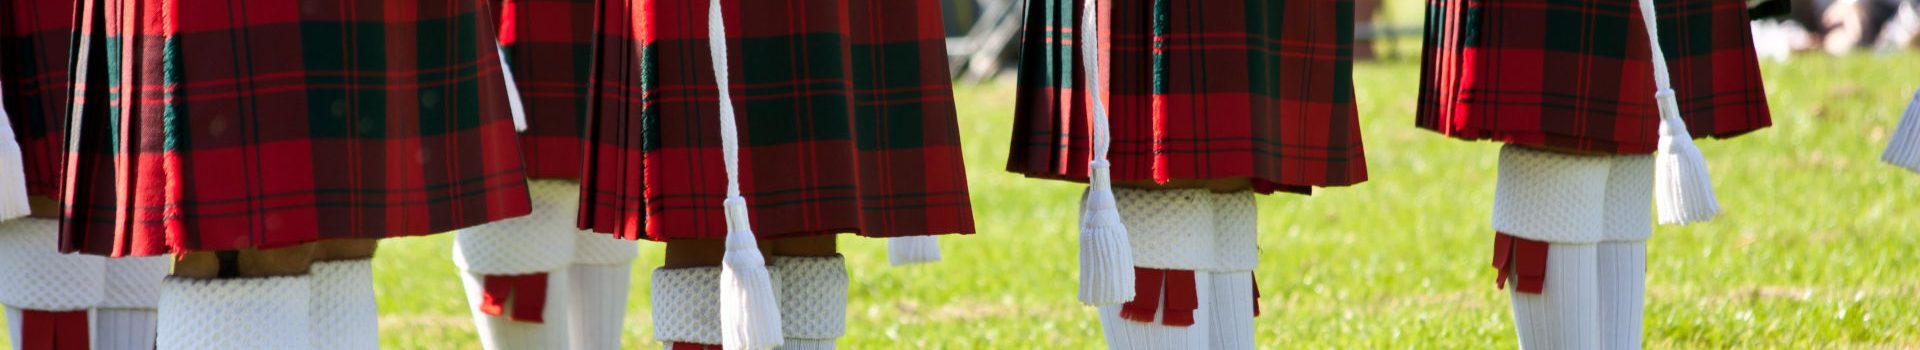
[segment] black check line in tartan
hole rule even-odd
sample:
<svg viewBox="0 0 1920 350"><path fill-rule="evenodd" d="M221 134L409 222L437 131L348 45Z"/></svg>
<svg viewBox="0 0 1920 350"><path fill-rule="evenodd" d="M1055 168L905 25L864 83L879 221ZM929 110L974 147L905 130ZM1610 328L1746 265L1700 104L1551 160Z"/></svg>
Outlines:
<svg viewBox="0 0 1920 350"><path fill-rule="evenodd" d="M1312 187L1352 185L1367 179L1351 76L1353 4L1345 0L1266 1L1260 0L1102 0L1102 60L1113 139L1110 156L1115 181L1156 181L1249 178L1261 193L1280 191L1308 193ZM1014 132L1007 170L1035 177L1085 181L1090 151L1090 134L1082 72L1077 24L1082 12L1080 0L1037 0L1029 1Z"/></svg>
<svg viewBox="0 0 1920 350"><path fill-rule="evenodd" d="M38 196L54 196L58 193L60 164L64 157L63 147L65 113L69 87L67 67L71 37L74 0L10 0L0 3L0 83L5 100L0 103L10 117L9 123L22 150L28 193Z"/></svg>
<svg viewBox="0 0 1920 350"><path fill-rule="evenodd" d="M285 247L328 239L397 237L444 232L528 213L524 171L505 97L491 22L480 0L86 0L81 3L64 204L62 250L113 256L144 256L168 253Z"/></svg>
<svg viewBox="0 0 1920 350"><path fill-rule="evenodd" d="M764 239L849 233L882 237L974 232L948 74L938 0L723 0L733 97L740 120L741 189L752 209L755 234ZM632 239L666 240L723 237L727 231L721 206L727 180L722 166L712 65L706 32L708 4L702 1L601 0L593 90L589 104L587 168L584 174L580 227Z"/></svg>
<svg viewBox="0 0 1920 350"><path fill-rule="evenodd" d="M520 135L530 177L572 179L580 176L587 85L591 74L594 0L489 0L496 11L500 42L507 55L506 60L519 88L528 126Z"/></svg>
<svg viewBox="0 0 1920 350"><path fill-rule="evenodd" d="M1495 141L1598 153L1642 154L1656 151L1659 121L1646 32L1636 1L1460 0L1429 0L1419 112L1415 124L1459 139ZM1656 0L1658 32L1682 115L1694 137L1727 138L1768 127L1771 123L1744 2L1724 0Z"/></svg>

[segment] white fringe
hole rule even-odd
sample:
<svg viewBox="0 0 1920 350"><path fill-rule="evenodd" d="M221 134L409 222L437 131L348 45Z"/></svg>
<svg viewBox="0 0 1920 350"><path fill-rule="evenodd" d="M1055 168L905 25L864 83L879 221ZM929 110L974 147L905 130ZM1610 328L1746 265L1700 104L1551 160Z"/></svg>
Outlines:
<svg viewBox="0 0 1920 350"><path fill-rule="evenodd" d="M1692 139L1680 114L1675 93L1672 89L1666 60L1659 41L1654 0L1638 0L1639 9L1648 33L1652 66L1657 90L1656 99L1661 117L1659 148L1656 153L1655 188L1658 221L1663 224L1684 224L1711 220L1720 211L1704 158Z"/></svg>
<svg viewBox="0 0 1920 350"><path fill-rule="evenodd" d="M1902 120L1893 135L1887 148L1880 159L1886 162L1920 174L1920 91L1917 91L1912 101L1906 110Z"/></svg>
<svg viewBox="0 0 1920 350"><path fill-rule="evenodd" d="M889 260L892 265L899 266L937 262L942 259L939 242L937 236L904 236L888 238Z"/></svg>

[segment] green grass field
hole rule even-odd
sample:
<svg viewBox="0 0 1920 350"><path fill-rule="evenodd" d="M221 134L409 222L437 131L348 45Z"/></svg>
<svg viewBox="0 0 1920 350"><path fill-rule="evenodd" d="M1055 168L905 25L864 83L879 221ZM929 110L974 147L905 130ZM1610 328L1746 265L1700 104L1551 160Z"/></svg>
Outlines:
<svg viewBox="0 0 1920 350"><path fill-rule="evenodd" d="M1776 127L1736 139L1704 142L1725 212L1716 222L1683 227L1660 227L1650 244L1646 344L1656 348L1920 348L1920 176L1876 161L1909 95L1920 86L1920 54L1839 59L1811 56L1764 66ZM1356 187L1327 189L1314 196L1278 195L1261 197L1261 309L1257 339L1268 348L1509 348L1515 345L1505 293L1492 287L1489 216L1497 144L1456 142L1411 126L1419 68L1403 51L1401 60L1359 65L1356 75L1372 180ZM1013 88L1006 82L960 88L958 99L979 234L943 238L946 262L900 269L887 266L882 240L841 239L854 278L845 348L1095 348L1103 345L1092 309L1076 303L1075 208L1081 185L1028 179L1002 171L1008 145ZM450 235L384 242L376 269L384 346L396 349L479 349L449 254ZM635 271L626 337L629 349L650 347L647 275L661 260L660 246L647 244Z"/></svg>

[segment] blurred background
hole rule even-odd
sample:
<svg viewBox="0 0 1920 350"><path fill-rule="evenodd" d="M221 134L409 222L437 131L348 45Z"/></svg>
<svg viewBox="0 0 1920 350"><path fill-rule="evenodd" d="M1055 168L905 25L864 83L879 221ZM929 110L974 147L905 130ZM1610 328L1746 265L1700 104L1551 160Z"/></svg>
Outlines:
<svg viewBox="0 0 1920 350"><path fill-rule="evenodd" d="M1877 161L1889 135L1920 84L1919 0L1795 0L1789 18L1753 22L1775 127L1733 139L1702 142L1725 213L1710 223L1659 227L1649 245L1646 345L1650 348L1796 348L1920 349L1920 176ZM1459 142L1414 127L1424 2L1409 0L1356 0L1362 46L1356 50L1355 81L1372 180L1357 186L1322 190L1311 196L1261 196L1258 341L1266 348L1514 348L1506 291L1494 289L1489 219L1498 144ZM947 24L968 176L979 230L977 235L942 237L946 261L930 265L890 267L881 240L843 237L840 241L852 278L847 349L1101 348L1103 343L1093 310L1075 301L1077 184L1025 178L1003 171L1009 142L1023 0L948 0ZM479 349L450 254L451 235L385 241L375 262L383 345L391 349ZM662 260L660 244L645 244L634 274L626 335L627 348L658 348L651 340L648 275Z"/></svg>

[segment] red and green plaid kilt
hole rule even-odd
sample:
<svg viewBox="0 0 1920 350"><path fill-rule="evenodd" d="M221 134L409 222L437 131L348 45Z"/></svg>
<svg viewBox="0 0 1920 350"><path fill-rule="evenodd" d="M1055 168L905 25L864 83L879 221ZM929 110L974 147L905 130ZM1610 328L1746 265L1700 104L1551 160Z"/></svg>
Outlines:
<svg viewBox="0 0 1920 350"><path fill-rule="evenodd" d="M1280 191L1307 193L1312 187L1353 185L1367 179L1352 82L1353 3L1349 0L1102 0L1101 63L1113 137L1109 156L1115 181L1155 181L1248 178L1261 193ZM1079 33L1074 30L1082 13L1080 0L1032 0L1028 5L1015 125L1007 170L1035 177L1085 181L1091 145L1085 84L1081 66Z"/></svg>
<svg viewBox="0 0 1920 350"><path fill-rule="evenodd" d="M578 178L581 167L582 129L584 124L587 84L591 71L592 36L594 32L593 0L491 0L498 17L498 39L506 53L506 59L520 90L528 128L520 133L529 178Z"/></svg>
<svg viewBox="0 0 1920 350"><path fill-rule="evenodd" d="M739 117L741 189L751 207L754 232L762 239L851 233L879 237L973 232L973 224L947 67L939 0L724 0L732 95ZM722 208L727 180L722 162L716 97L707 34L707 1L601 0L593 96L589 100L588 146L579 227L632 239L668 240L724 237L727 230Z"/></svg>
<svg viewBox="0 0 1920 350"><path fill-rule="evenodd" d="M24 155L24 167L29 194L52 197L58 193L60 162L63 158L64 122L69 85L67 69L75 0L6 0L0 7L0 86L5 99L0 104L11 117L9 121Z"/></svg>
<svg viewBox="0 0 1920 350"><path fill-rule="evenodd" d="M1424 61L1417 126L1457 138L1503 142L1598 153L1643 154L1656 151L1659 121L1647 35L1636 1L1456 0L1428 0ZM1656 0L1659 34L1682 115L1694 137L1732 137L1771 125L1744 2L1727 0Z"/></svg>
<svg viewBox="0 0 1920 350"><path fill-rule="evenodd" d="M77 39L75 98L64 201L63 250L114 256L142 256L162 253L284 247L327 239L392 237L433 234L529 213L524 170L507 103L491 24L483 0L84 0Z"/></svg>

